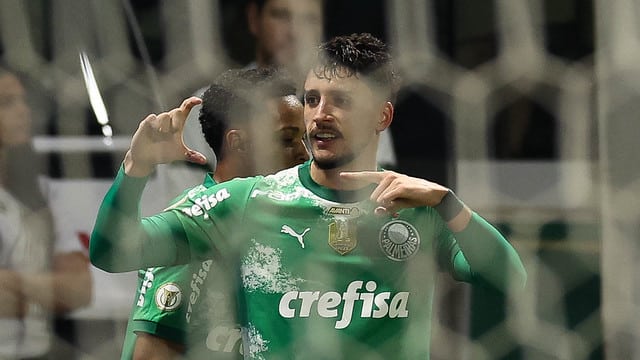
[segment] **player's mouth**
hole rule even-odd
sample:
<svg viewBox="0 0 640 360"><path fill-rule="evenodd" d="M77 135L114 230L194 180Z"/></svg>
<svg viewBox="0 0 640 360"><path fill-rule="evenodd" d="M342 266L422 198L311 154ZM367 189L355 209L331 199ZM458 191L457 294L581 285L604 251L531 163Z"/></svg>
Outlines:
<svg viewBox="0 0 640 360"><path fill-rule="evenodd" d="M313 131L311 135L311 139L316 143L318 147L322 147L329 146L333 142L340 138L342 138L341 134L337 131L332 129L318 129L320 130Z"/></svg>

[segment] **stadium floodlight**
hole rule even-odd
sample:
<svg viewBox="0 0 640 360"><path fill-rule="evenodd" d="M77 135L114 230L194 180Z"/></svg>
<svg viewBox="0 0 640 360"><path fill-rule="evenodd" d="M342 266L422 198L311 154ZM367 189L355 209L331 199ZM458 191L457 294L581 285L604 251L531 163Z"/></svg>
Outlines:
<svg viewBox="0 0 640 360"><path fill-rule="evenodd" d="M109 120L107 110L101 95L92 67L86 52L80 50L79 54L81 67L91 106L98 122L101 126L101 130L103 135L103 140L106 145L110 145L114 142L112 140L113 132L111 127L109 124Z"/></svg>

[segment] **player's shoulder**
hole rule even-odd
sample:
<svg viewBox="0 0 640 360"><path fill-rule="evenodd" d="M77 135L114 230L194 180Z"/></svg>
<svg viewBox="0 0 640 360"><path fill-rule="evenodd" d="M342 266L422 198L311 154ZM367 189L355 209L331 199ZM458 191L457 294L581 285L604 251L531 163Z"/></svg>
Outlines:
<svg viewBox="0 0 640 360"><path fill-rule="evenodd" d="M253 178L237 178L221 183L201 184L186 190L167 207L165 211L180 207L186 204L191 204L198 199L212 196L220 200L228 198L230 193L239 194L246 192L253 187L253 185L257 179Z"/></svg>
<svg viewBox="0 0 640 360"><path fill-rule="evenodd" d="M299 184L298 169L299 165L276 172L276 173L265 175L259 175L251 177L237 178L228 181L220 184L219 188L223 188L225 187L236 191L240 189L247 189L269 187L285 188L288 186Z"/></svg>
<svg viewBox="0 0 640 360"><path fill-rule="evenodd" d="M216 184L210 184L204 183L185 191L183 196L172 204L167 210L180 207L196 203L201 199L206 198L209 202L214 201L216 204L232 198L234 203L250 198L256 189L275 189L286 192L289 189L295 189L300 183L298 172L299 165L291 168L285 169L273 174L248 177L240 177Z"/></svg>
<svg viewBox="0 0 640 360"><path fill-rule="evenodd" d="M299 173L299 169L301 165L298 165L290 168L284 169L273 174L267 175L261 178L259 184L262 185L282 187L285 188L291 186L298 185L300 182Z"/></svg>

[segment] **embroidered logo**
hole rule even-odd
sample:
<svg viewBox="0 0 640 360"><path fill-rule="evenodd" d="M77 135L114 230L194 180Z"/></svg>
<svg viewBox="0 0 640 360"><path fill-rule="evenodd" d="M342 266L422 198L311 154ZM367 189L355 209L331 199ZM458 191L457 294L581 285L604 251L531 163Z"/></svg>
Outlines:
<svg viewBox="0 0 640 360"><path fill-rule="evenodd" d="M301 234L297 234L291 227L287 225L283 225L281 229L281 233L285 233L294 237L295 237L303 249L305 248L304 240L303 238L305 234L309 231L310 231L310 228L306 228Z"/></svg>
<svg viewBox="0 0 640 360"><path fill-rule="evenodd" d="M418 232L412 225L405 221L399 220L394 220L384 225L379 234L379 245L384 254L390 259L397 261L403 261L409 258L417 252L420 246L420 238Z"/></svg>
<svg viewBox="0 0 640 360"><path fill-rule="evenodd" d="M352 251L357 246L356 227L355 221L346 219L335 219L335 222L329 223L329 234L328 245L341 255L344 255Z"/></svg>
<svg viewBox="0 0 640 360"><path fill-rule="evenodd" d="M174 283L166 283L156 290L155 296L155 300L157 307L161 310L171 311L174 310L180 306L182 299L182 292L180 288Z"/></svg>
<svg viewBox="0 0 640 360"><path fill-rule="evenodd" d="M360 209L357 207L352 207L348 208L344 207L331 207L327 212L327 214L332 215L344 215L349 216L356 217L360 215Z"/></svg>

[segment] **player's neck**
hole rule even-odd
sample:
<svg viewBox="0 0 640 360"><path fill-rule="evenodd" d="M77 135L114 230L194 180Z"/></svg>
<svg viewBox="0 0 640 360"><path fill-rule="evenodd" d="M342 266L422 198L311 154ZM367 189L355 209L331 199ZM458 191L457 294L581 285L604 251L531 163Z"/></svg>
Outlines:
<svg viewBox="0 0 640 360"><path fill-rule="evenodd" d="M234 162L229 159L224 159L223 161L219 161L216 165L216 167L213 178L217 183L221 183L232 179L238 177L246 176L242 171L241 173L239 166Z"/></svg>
<svg viewBox="0 0 640 360"><path fill-rule="evenodd" d="M311 163L310 174L313 180L318 184L331 189L340 190L356 190L369 185L364 183L345 182L340 176L340 172L359 171L373 171L377 170L377 164L374 157L372 158L365 158L361 157L341 166L331 169L322 169L314 162Z"/></svg>

